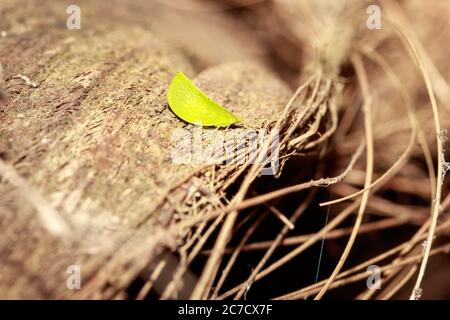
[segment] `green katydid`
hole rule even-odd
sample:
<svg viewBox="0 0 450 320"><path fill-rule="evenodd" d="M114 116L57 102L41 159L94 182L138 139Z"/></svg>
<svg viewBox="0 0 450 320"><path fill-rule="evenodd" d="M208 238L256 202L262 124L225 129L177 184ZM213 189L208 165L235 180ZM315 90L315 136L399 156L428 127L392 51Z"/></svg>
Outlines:
<svg viewBox="0 0 450 320"><path fill-rule="evenodd" d="M196 86L192 82L188 77L181 72L178 72L172 80L169 86L167 96L170 108L178 117L187 122L203 126L226 127L241 121L225 108L210 98Z"/></svg>

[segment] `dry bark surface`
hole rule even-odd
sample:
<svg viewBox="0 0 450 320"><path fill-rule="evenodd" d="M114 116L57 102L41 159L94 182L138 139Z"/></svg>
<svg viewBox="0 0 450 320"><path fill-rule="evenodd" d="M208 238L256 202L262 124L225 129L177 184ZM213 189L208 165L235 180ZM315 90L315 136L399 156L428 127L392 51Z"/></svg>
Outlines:
<svg viewBox="0 0 450 320"><path fill-rule="evenodd" d="M139 13L139 5L145 6L145 1L106 7L100 2L82 1L83 23L81 30L66 30L65 25L67 4L62 2L2 1L1 30L8 30L8 36L1 39L0 54L9 101L1 107L0 150L3 160L11 164L27 182L15 185L6 179L1 179L1 264L0 289L3 298L111 298L123 289L166 247L176 246L176 238L164 229L172 221L174 212L161 207L170 188L195 169L195 165L176 166L170 161L171 135L173 129L185 126L168 108L165 95L168 84L176 71L181 70L194 77L197 72L187 52L164 44L149 28L151 17ZM205 87L205 92L229 105L249 124L275 117L274 109L281 109L290 95L290 89L254 62L223 65L204 71L193 81ZM67 220L74 238L56 237L43 228L38 212L54 211ZM83 289L74 293L66 288L66 269L71 265L79 265L83 271ZM30 193L41 195L45 200L41 208L30 202ZM131 24L125 15L131 15L136 22ZM16 75L25 75L29 82ZM201 65L209 65L205 58Z"/></svg>

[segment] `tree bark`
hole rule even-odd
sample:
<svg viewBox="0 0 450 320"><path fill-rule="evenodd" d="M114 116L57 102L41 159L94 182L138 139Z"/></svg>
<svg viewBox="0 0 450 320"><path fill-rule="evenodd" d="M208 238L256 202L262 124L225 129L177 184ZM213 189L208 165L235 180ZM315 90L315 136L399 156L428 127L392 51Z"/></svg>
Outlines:
<svg viewBox="0 0 450 320"><path fill-rule="evenodd" d="M171 189L199 165L177 166L167 158L172 129L186 125L171 113L166 104L165 90L175 72L181 70L192 76L203 68L228 60L236 60L243 57L258 59L254 54L257 43L249 40L244 50L238 49L230 56L218 56L214 45L208 47L209 55L199 49L203 45L196 45L188 50L179 50L156 37L151 27L153 22L170 28L169 18L162 22L162 11L141 10L146 1L121 2L79 1L81 10L81 30L68 30L66 24L68 3L47 1L1 0L0 31L6 31L0 39L0 63L3 67L3 89L7 97L0 109L0 298L118 298L140 272L150 265L165 248L177 248L180 238L165 229L173 218L174 208L162 205L170 192L171 202L179 202L181 196ZM240 101L248 117L269 117L267 110L272 113L271 103L281 108L290 93L286 87L266 74L244 68L244 73L254 72L260 83L245 90L259 90L262 95L256 101ZM81 268L81 288L72 291L69 283L73 264ZM275 96L267 109L261 109L259 103ZM262 84L268 81L276 84L272 93ZM243 81L241 76L229 73L233 81ZM207 74L199 80L209 83ZM233 100L236 90L228 94ZM202 42L194 35L191 39ZM229 43L237 49L239 44ZM216 71L210 77L217 78Z"/></svg>

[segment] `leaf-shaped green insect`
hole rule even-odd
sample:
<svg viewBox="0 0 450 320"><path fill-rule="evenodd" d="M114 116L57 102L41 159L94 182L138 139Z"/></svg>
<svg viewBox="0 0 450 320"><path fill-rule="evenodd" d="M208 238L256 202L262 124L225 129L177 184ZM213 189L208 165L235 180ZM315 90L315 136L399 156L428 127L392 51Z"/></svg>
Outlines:
<svg viewBox="0 0 450 320"><path fill-rule="evenodd" d="M169 87L167 96L170 107L176 115L185 121L190 123L205 126L225 127L240 121L240 120L225 108L211 99L196 86L192 82L188 77L181 72L178 72L172 80Z"/></svg>

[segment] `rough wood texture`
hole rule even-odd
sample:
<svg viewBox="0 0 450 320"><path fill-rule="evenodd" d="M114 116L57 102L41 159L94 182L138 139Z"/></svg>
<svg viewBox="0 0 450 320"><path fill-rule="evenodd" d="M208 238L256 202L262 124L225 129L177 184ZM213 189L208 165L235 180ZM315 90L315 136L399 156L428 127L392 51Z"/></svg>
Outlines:
<svg viewBox="0 0 450 320"><path fill-rule="evenodd" d="M257 42L247 41L246 51L230 50L227 56L215 54L214 45L210 45L207 53L201 50L203 40L192 37L201 44L179 49L167 45L172 34L167 21L176 21L164 15L164 8L143 11L146 1L121 2L79 1L82 12L82 30L65 29L68 2L1 0L0 30L5 30L8 34L0 40L0 62L4 70L4 87L9 100L0 106L0 153L2 161L0 180L0 298L114 298L128 286L144 268L150 264L164 247L177 247L177 238L165 229L172 217L173 210L163 210L160 206L170 188L194 167L174 165L167 156L170 145L171 130L184 125L166 107L165 90L173 74L180 69L193 76L202 68L250 55L257 60ZM259 104L270 96L276 108L282 107L290 93L286 86L264 71L243 67L237 74L209 87L207 93L222 92L224 84L239 86L224 96L230 101L240 89L242 76L255 71L258 79L253 87L243 86L244 94L251 92L257 96L235 102L250 120L269 116ZM54 237L43 227L42 217L48 216L53 211L66 220L74 236ZM71 265L80 265L82 275L82 290L73 291L66 288L67 268ZM152 23L161 31L166 25L165 42L157 39ZM274 92L267 91L267 82L273 83ZM37 195L43 202L40 206L33 202ZM208 73L198 80L208 83ZM17 181L17 173L26 180ZM213 78L217 79L217 72L212 71ZM195 30L184 30L188 33L195 34ZM147 15L152 12L156 20ZM224 34L216 40L223 41ZM229 46L239 47L233 42Z"/></svg>

